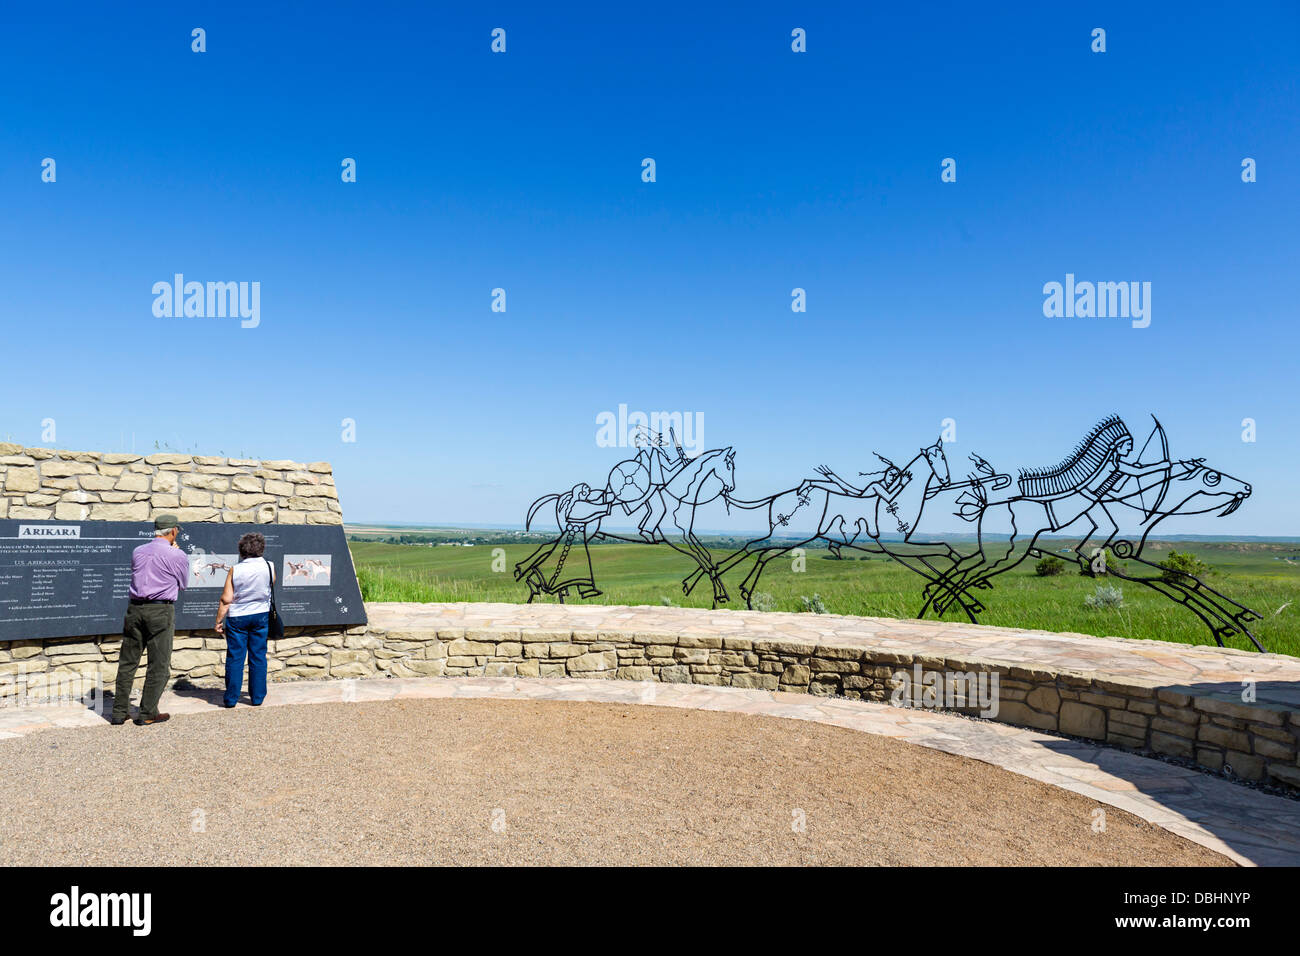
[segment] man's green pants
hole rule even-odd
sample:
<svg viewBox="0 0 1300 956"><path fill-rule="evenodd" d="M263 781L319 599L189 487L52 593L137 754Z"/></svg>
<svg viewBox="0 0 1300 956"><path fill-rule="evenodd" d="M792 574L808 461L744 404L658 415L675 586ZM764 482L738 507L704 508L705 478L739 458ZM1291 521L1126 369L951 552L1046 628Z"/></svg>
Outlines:
<svg viewBox="0 0 1300 956"><path fill-rule="evenodd" d="M114 718L126 718L134 679L142 653L148 653L147 671L139 711L140 718L149 718L157 715L159 701L169 679L174 633L174 605L166 603L130 604L125 617L118 666L112 714Z"/></svg>

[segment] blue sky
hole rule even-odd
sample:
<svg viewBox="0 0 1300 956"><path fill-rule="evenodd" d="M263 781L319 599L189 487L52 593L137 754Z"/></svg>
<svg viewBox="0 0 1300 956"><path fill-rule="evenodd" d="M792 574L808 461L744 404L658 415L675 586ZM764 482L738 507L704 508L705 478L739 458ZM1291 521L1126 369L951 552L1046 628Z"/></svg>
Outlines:
<svg viewBox="0 0 1300 956"><path fill-rule="evenodd" d="M169 4L8 6L0 17L0 79L8 92L0 138L6 372L0 382L0 437L41 445L41 420L55 419L57 448L151 450L156 442L207 453L333 461L349 521L518 523L531 499L583 479L597 485L622 452L596 446L596 415L619 408L701 412L706 447L736 447L738 495L755 498L793 485L823 461L847 476L875 466L872 450L905 460L955 418L954 468L976 451L1003 470L1054 463L1099 417L1118 411L1143 440L1153 411L1165 423L1175 457L1201 457L1254 485L1254 498L1230 518L1187 519L1169 532L1300 535L1294 477L1300 428L1296 387L1300 17L1294 3L1137 9L1132 4L880 5L749 4L716 11L696 5L493 5L369 4ZM151 285L180 272L192 280L261 282L261 323L153 316ZM1065 278L1152 283L1152 321L1044 318L1042 285ZM942 158L957 159L957 183L940 183ZM489 52L492 28L507 30L507 53ZM342 158L357 159L357 183L340 182ZM207 53L190 51L192 28L207 30ZM792 28L807 30L807 53L790 51ZM792 288L807 290L807 313L790 311ZM1090 52L1092 28L1107 30L1107 52ZM1258 182L1241 182L1242 158L1257 160ZM42 158L57 160L57 182L41 182ZM656 160L657 182L641 182L642 158ZM507 312L489 310L495 287L507 290ZM1245 417L1257 420L1258 441L1240 440ZM356 443L341 441L342 419L356 420Z"/></svg>

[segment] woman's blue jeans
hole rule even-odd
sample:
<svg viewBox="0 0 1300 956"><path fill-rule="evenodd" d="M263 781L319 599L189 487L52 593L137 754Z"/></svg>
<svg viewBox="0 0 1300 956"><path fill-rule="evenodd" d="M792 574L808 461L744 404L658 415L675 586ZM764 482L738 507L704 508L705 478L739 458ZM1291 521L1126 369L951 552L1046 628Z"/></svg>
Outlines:
<svg viewBox="0 0 1300 956"><path fill-rule="evenodd" d="M267 668L267 647L269 614L264 612L250 615L228 616L225 620L225 632L227 645L226 662L226 685L224 702L229 708L237 703L242 689L245 660L247 655L249 675L249 694L253 705L260 705L266 696Z"/></svg>

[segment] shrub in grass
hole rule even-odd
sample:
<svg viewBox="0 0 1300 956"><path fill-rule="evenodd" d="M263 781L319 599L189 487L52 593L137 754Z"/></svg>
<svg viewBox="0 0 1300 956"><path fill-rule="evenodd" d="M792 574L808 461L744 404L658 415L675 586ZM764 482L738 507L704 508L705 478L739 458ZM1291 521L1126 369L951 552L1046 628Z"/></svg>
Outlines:
<svg viewBox="0 0 1300 956"><path fill-rule="evenodd" d="M1163 569L1161 577L1164 581L1170 583L1181 583L1187 576L1200 577L1210 572L1211 567L1191 553L1172 550L1169 555L1159 566Z"/></svg>
<svg viewBox="0 0 1300 956"><path fill-rule="evenodd" d="M1065 565L1063 561L1054 555L1049 554L1040 559L1035 565L1035 575L1042 577L1061 575L1065 569Z"/></svg>
<svg viewBox="0 0 1300 956"><path fill-rule="evenodd" d="M752 594L750 601L753 610L769 612L776 610L776 601L773 595L767 592L758 591Z"/></svg>
<svg viewBox="0 0 1300 956"><path fill-rule="evenodd" d="M825 614L827 611L823 601L819 594L815 593L811 598L801 595L800 600L802 604L802 611L817 614Z"/></svg>
<svg viewBox="0 0 1300 956"><path fill-rule="evenodd" d="M1106 573L1122 572L1125 568L1114 556L1108 547L1104 550ZM1084 558L1080 564L1080 575L1088 577L1100 577L1101 575L1093 571L1093 564L1096 559L1091 556L1080 556Z"/></svg>
<svg viewBox="0 0 1300 956"><path fill-rule="evenodd" d="M1110 586L1098 586L1093 594L1085 597L1084 605L1091 609L1117 609L1123 607L1123 598L1122 589Z"/></svg>

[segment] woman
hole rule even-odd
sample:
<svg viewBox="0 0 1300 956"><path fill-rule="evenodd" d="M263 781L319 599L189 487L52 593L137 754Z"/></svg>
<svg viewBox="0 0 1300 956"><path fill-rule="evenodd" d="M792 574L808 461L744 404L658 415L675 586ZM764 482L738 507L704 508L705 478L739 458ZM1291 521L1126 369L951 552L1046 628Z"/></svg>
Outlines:
<svg viewBox="0 0 1300 956"><path fill-rule="evenodd" d="M250 700L254 706L261 705L266 694L268 624L274 568L264 557L265 539L261 533L249 533L242 536L238 544L240 560L228 573L216 615L215 630L226 637L226 686L223 705L232 709L237 703L242 687L245 655L248 659Z"/></svg>
<svg viewBox="0 0 1300 956"><path fill-rule="evenodd" d="M593 598L603 593L595 587L588 540L600 529L600 521L611 512L611 504L607 502L605 492L597 492L585 483L579 483L558 499L556 509L557 524L563 528L558 537L548 544L540 546L534 553L515 567L516 580L525 580L530 590L529 604L540 594L555 594L562 604L569 590L576 588L582 598ZM580 538L582 556L569 554Z"/></svg>

